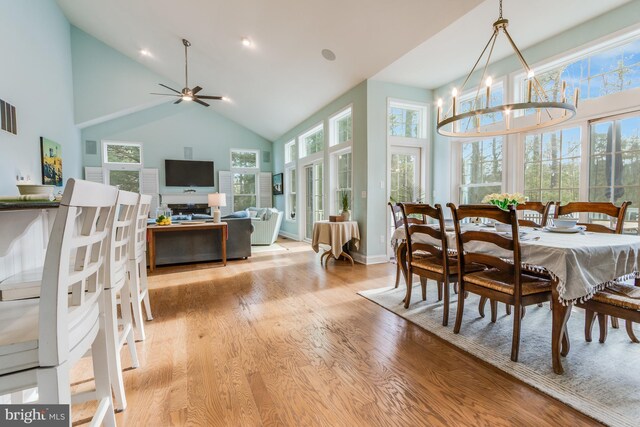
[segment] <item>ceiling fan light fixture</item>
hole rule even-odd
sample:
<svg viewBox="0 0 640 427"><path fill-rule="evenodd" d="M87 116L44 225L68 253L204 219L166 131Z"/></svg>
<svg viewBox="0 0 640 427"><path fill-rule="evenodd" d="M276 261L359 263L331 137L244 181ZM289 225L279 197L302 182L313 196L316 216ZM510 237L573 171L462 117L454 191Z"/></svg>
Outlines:
<svg viewBox="0 0 640 427"><path fill-rule="evenodd" d="M189 95L183 95L181 99L184 101L192 101L193 99L193 97Z"/></svg>

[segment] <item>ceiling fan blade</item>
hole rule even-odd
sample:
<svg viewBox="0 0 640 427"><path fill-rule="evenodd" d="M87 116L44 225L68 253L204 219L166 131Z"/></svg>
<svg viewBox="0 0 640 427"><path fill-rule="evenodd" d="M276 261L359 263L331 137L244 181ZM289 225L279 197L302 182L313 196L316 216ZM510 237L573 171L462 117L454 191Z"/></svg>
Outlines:
<svg viewBox="0 0 640 427"><path fill-rule="evenodd" d="M198 98L204 99L221 100L224 98L221 96L212 96L200 95L202 96L198 96Z"/></svg>
<svg viewBox="0 0 640 427"><path fill-rule="evenodd" d="M173 103L175 104L177 104L181 103L183 99L181 98L182 97L178 98L178 100Z"/></svg>
<svg viewBox="0 0 640 427"><path fill-rule="evenodd" d="M193 95L197 94L198 92L202 90L202 87L198 86L196 86L196 87L191 90L193 91L191 91Z"/></svg>
<svg viewBox="0 0 640 427"><path fill-rule="evenodd" d="M194 97L193 100L193 101L198 103L206 107L210 106L211 105L207 103L202 101L199 99Z"/></svg>
<svg viewBox="0 0 640 427"><path fill-rule="evenodd" d="M170 87L161 83L159 83L159 85L168 89L179 94L181 94L181 92Z"/></svg>
<svg viewBox="0 0 640 427"><path fill-rule="evenodd" d="M177 97L182 95L169 94L161 93L151 93L149 94L157 95L168 96L172 96Z"/></svg>

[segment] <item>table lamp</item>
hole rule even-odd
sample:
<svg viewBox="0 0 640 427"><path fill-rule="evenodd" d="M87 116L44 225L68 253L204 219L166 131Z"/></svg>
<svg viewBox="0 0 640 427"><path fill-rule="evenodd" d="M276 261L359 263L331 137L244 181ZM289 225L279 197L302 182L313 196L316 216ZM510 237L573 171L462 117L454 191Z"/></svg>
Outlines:
<svg viewBox="0 0 640 427"><path fill-rule="evenodd" d="M212 214L214 223L219 223L221 219L221 213L218 207L222 207L226 206L226 193L213 193L208 195L208 206L212 208Z"/></svg>

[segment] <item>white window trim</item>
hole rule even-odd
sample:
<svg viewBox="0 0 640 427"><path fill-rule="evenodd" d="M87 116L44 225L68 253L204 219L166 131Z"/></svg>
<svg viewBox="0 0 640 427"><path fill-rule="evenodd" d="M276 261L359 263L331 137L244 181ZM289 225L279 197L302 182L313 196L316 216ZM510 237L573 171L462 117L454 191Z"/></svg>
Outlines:
<svg viewBox="0 0 640 427"><path fill-rule="evenodd" d="M102 164L103 168L107 169L116 170L133 170L142 169L144 164L143 151L143 144L135 142L129 142L109 140L101 140L102 146ZM107 160L107 146L134 146L139 148L140 154L140 163L131 163L109 162Z"/></svg>
<svg viewBox="0 0 640 427"><path fill-rule="evenodd" d="M351 145L353 141L353 104L349 104L348 106L339 111L328 118L329 126L329 150L335 149L339 149L347 144ZM351 139L347 141L340 143L333 143L338 140L338 130L336 125L338 121L348 116L351 116Z"/></svg>
<svg viewBox="0 0 640 427"><path fill-rule="evenodd" d="M353 215L354 207L353 209L354 197L353 180L354 176L353 163L353 152L351 144L345 147L342 143L339 147L342 149L332 151L330 158L330 177L329 186L330 190L329 199L329 208L330 214L337 214L338 210L338 206L334 198L335 193L338 189L338 157L343 154L351 153L351 178L350 187L351 191L350 210Z"/></svg>
<svg viewBox="0 0 640 427"><path fill-rule="evenodd" d="M240 149L232 148L229 152L229 160L230 170L236 172L243 171L243 173L251 173L260 171L260 150L254 149ZM232 158L234 153L256 153L256 167L234 167Z"/></svg>
<svg viewBox="0 0 640 427"><path fill-rule="evenodd" d="M495 138L495 137L481 137L477 138L458 139L451 142L451 167L450 169L453 176L451 177L450 200L454 200L457 205L461 204L460 198L462 183L461 177L462 167L462 145L465 143L470 143ZM507 157L509 152L508 148L508 144L506 136L502 136L502 171L501 192L507 191L508 175L506 167L507 165ZM470 184L465 187L483 186L491 184L482 184L480 185ZM524 179L523 172L522 175Z"/></svg>
<svg viewBox="0 0 640 427"><path fill-rule="evenodd" d="M298 218L298 193L299 195L298 186L298 170L297 165L292 162L285 167L284 177L285 191L285 221L292 223L296 222ZM295 208L296 214L296 219L291 219L289 215L292 209L289 199L289 195L292 194L291 189L291 171L296 170L296 204Z"/></svg>
<svg viewBox="0 0 640 427"><path fill-rule="evenodd" d="M392 138L400 140L426 140L429 136L429 105L426 103L389 97L387 100L387 108L385 116L386 124L386 130L387 138ZM390 135L389 116L389 112L392 107L411 109L420 111L420 115L421 121L418 130L418 135L416 138Z"/></svg>
<svg viewBox="0 0 640 427"><path fill-rule="evenodd" d="M301 134L296 138L297 142L298 154L298 160L305 159L306 162L310 158L319 154L321 155L326 151L327 141L327 132L323 130L325 130L325 123L326 122L322 121ZM323 150L311 154L307 154L306 147L303 142L305 138L311 135L320 131L320 130L324 131L324 137Z"/></svg>

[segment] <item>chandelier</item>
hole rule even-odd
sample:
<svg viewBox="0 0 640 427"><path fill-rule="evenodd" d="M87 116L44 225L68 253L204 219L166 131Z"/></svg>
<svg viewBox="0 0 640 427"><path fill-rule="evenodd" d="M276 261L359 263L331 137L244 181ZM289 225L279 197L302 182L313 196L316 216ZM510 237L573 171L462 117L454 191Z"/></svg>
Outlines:
<svg viewBox="0 0 640 427"><path fill-rule="evenodd" d="M566 121L575 116L579 97L579 88L575 89L573 103L567 102L566 93L566 81L561 82L559 101L551 99L526 61L507 30L508 20L502 17L502 0L499 0L499 19L493 23L493 33L476 62L464 81L460 93L455 87L452 91L452 100L449 110L443 115L443 101L439 98L437 113L437 132L443 136L460 137L487 137L524 132L550 127ZM487 75L487 71L496 42L501 32L504 34L525 72L527 88L522 100L527 102L510 103L492 106L491 95L492 77ZM464 88L488 51L481 78L474 98L471 103L469 111L460 112L458 94L463 93ZM514 117L527 115L532 117L520 117L515 121Z"/></svg>

